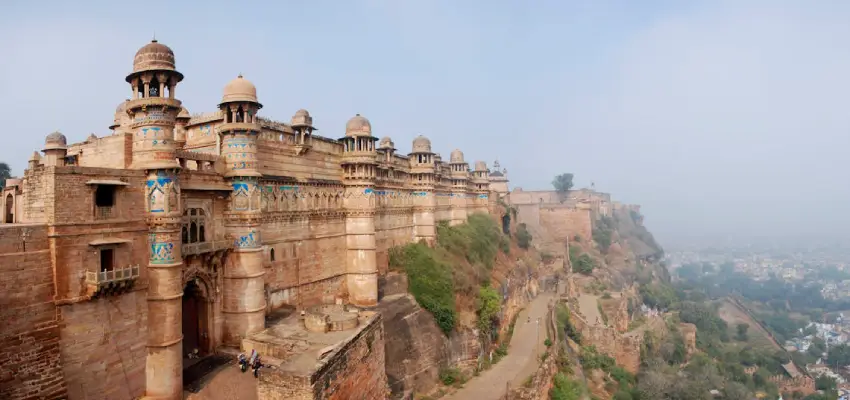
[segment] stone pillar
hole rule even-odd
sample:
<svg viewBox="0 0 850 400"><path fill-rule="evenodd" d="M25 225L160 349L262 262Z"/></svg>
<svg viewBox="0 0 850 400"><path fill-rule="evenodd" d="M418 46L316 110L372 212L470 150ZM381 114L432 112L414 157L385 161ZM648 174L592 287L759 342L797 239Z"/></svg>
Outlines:
<svg viewBox="0 0 850 400"><path fill-rule="evenodd" d="M344 206L346 213L346 283L348 290L350 304L361 307L369 307L377 305L378 298L376 246L374 212L374 193L372 188L359 186L348 186L344 200Z"/></svg>
<svg viewBox="0 0 850 400"><path fill-rule="evenodd" d="M265 318L266 303L264 286L265 282L264 277L265 273L260 225L260 190L257 177L238 177L231 180L232 188L230 210L226 214L226 230L234 242L234 249L228 257L223 274L223 283L224 345L239 346L241 342L248 334L260 331L265 327Z"/></svg>
<svg viewBox="0 0 850 400"><path fill-rule="evenodd" d="M148 207L149 242L148 287L147 301L148 305L148 327L146 369L146 399L181 399L183 391L182 354L182 303L183 287L182 282L181 225L182 207L180 203L180 191L175 170L153 170L148 172L146 184L146 195Z"/></svg>
<svg viewBox="0 0 850 400"><path fill-rule="evenodd" d="M414 198L414 213L413 217L415 240L417 242L423 239L430 246L434 246L436 239L435 214L436 204L436 196L432 190L423 190L420 188L413 192Z"/></svg>

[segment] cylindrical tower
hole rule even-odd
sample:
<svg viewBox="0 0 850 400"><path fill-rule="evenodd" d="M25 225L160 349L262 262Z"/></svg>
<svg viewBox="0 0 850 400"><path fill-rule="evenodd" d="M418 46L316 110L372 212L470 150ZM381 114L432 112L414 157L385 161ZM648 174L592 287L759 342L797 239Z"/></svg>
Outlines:
<svg viewBox="0 0 850 400"><path fill-rule="evenodd" d="M428 245L434 245L436 238L435 218L436 200L434 189L436 184L435 171L436 166L430 140L424 136L420 135L413 140L412 151L409 155L410 165L410 175L413 189L414 201L414 241L425 240Z"/></svg>
<svg viewBox="0 0 850 400"><path fill-rule="evenodd" d="M343 151L342 164L345 190L344 207L346 214L346 283L350 303L356 306L367 307L376 305L378 300L376 246L374 217L375 211L374 186L377 168L376 138L372 136L371 125L367 119L358 114L347 122L345 136L339 140L343 143Z"/></svg>
<svg viewBox="0 0 850 400"><path fill-rule="evenodd" d="M67 138L61 133L57 131L48 135L45 139L45 146L43 150L44 154L44 166L61 166L65 165L65 159L67 152Z"/></svg>
<svg viewBox="0 0 850 400"><path fill-rule="evenodd" d="M489 206L489 173L485 161L476 161L474 165L474 169L472 173L472 185L474 189L474 212L488 212Z"/></svg>
<svg viewBox="0 0 850 400"><path fill-rule="evenodd" d="M181 102L175 98L175 88L184 76L175 69L175 56L170 48L154 40L136 52L132 72L126 78L132 89L132 99L123 105L130 123L122 128L133 134L132 168L147 171L146 206L149 234L148 295L148 328L146 370L146 397L154 399L181 399L183 390L182 371L182 282L181 225L182 207L177 173L180 167L176 159L174 136L175 120L181 108Z"/></svg>
<svg viewBox="0 0 850 400"><path fill-rule="evenodd" d="M187 138L186 126L191 118L189 111L185 107L181 107L181 109L176 118L175 133L175 138L174 138L176 149L182 149L185 145Z"/></svg>
<svg viewBox="0 0 850 400"><path fill-rule="evenodd" d="M456 225L464 223L467 218L468 182L469 178L468 165L465 161L463 152L456 148L450 156L451 181L452 185L451 208L451 225Z"/></svg>
<svg viewBox="0 0 850 400"><path fill-rule="evenodd" d="M257 141L261 128L257 113L262 106L258 101L256 87L240 75L225 86L220 108L224 116L224 123L217 128L221 138L221 152L226 163L226 175L232 186L229 209L225 214L225 228L234 241L234 250L228 258L223 275L223 312L225 316L223 341L226 345L239 346L245 335L264 329L266 304L264 292L264 268L260 224L261 212L257 150Z"/></svg>

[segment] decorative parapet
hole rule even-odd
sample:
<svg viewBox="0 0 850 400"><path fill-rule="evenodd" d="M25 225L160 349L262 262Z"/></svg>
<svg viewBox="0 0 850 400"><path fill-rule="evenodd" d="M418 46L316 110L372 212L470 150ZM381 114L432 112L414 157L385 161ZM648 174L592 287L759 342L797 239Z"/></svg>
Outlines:
<svg viewBox="0 0 850 400"><path fill-rule="evenodd" d="M235 246L233 240L219 240L217 241L212 241L187 244L182 244L181 252L183 256L196 255L231 249Z"/></svg>
<svg viewBox="0 0 850 400"><path fill-rule="evenodd" d="M91 271L86 271L86 283L93 292L91 297L96 298L102 295L106 295L121 294L131 288L140 274L140 268L138 264L115 269L108 271L95 272Z"/></svg>

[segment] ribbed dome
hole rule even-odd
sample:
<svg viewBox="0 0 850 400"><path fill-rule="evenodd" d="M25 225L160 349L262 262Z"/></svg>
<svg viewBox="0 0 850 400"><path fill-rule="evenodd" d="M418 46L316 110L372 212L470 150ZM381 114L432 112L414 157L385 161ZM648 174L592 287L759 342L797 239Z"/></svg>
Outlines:
<svg viewBox="0 0 850 400"><path fill-rule="evenodd" d="M240 74L239 76L230 82L224 87L223 96L221 103L236 102L249 102L258 103L257 92L255 85Z"/></svg>
<svg viewBox="0 0 850 400"><path fill-rule="evenodd" d="M359 114L357 114L349 120L346 125L346 136L371 136L372 130L369 120Z"/></svg>
<svg viewBox="0 0 850 400"><path fill-rule="evenodd" d="M309 112L305 109L298 109L300 110L296 111L295 116L305 116L309 117L310 116Z"/></svg>
<svg viewBox="0 0 850 400"><path fill-rule="evenodd" d="M474 170L477 171L486 171L487 169L486 163L483 161L477 161L476 163L475 161L475 166Z"/></svg>
<svg viewBox="0 0 850 400"><path fill-rule="evenodd" d="M60 132L56 131L46 136L45 141L45 146L44 150L59 149L67 149L67 140L65 136Z"/></svg>
<svg viewBox="0 0 850 400"><path fill-rule="evenodd" d="M137 72L149 70L175 70L175 56L173 51L167 46L154 39L149 43L138 50L134 58L133 72Z"/></svg>
<svg viewBox="0 0 850 400"><path fill-rule="evenodd" d="M429 139L419 134L413 141L412 148L412 153L431 153L431 143Z"/></svg>
<svg viewBox="0 0 850 400"><path fill-rule="evenodd" d="M464 155L462 151L458 149L456 149L450 153L450 162L453 163L463 163L464 161Z"/></svg>

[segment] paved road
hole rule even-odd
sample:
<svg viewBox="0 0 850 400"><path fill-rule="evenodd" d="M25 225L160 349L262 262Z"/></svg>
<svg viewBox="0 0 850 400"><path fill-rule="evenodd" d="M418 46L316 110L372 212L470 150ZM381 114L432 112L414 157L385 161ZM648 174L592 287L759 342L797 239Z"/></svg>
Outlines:
<svg viewBox="0 0 850 400"><path fill-rule="evenodd" d="M197 393L184 392L184 398L188 400L257 400L257 380L249 371L245 373L241 373L237 365L233 363L221 367L212 373L208 380L201 390Z"/></svg>
<svg viewBox="0 0 850 400"><path fill-rule="evenodd" d="M507 355L490 369L466 383L464 387L452 394L441 399L448 400L460 400L464 399L487 400L496 399L505 394L508 381L513 388L519 386L530 374L534 372L539 364L535 350L539 349L540 353L545 352L545 346L541 343L546 339L545 318L549 301L554 298L554 293L543 293L531 302L530 306L523 310L518 317ZM535 321L538 317L542 321L539 330ZM531 323L526 322L530 315ZM539 341L534 339L539 336Z"/></svg>

